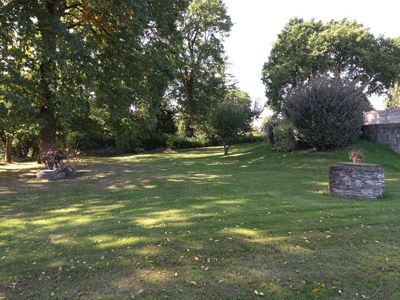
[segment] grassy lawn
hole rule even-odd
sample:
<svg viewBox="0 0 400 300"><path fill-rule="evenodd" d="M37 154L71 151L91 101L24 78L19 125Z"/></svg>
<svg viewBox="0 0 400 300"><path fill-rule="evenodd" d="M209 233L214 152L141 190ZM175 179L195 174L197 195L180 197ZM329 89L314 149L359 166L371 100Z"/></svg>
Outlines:
<svg viewBox="0 0 400 300"><path fill-rule="evenodd" d="M360 146L365 152L366 162L377 163L386 169L386 195L378 201L359 201L331 197L327 193L328 165L338 161L348 161L347 151L316 153L299 152L286 154L273 152L268 145L258 144L235 146L230 156L223 157L221 148L207 148L169 153L86 159L78 178L53 182L36 180L34 175L37 165L28 163L0 166L0 298L68 299L73 298L94 299L175 298L291 298L400 299L400 157L382 146L361 140Z"/></svg>

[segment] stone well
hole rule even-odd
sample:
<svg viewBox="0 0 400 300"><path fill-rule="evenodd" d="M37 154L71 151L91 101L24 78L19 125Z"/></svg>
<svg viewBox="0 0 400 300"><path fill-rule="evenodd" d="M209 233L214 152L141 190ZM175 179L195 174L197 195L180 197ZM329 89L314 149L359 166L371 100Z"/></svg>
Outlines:
<svg viewBox="0 0 400 300"><path fill-rule="evenodd" d="M66 178L67 176L66 172L59 170L41 170L43 171L39 171L36 173L36 177L39 179L45 179L54 180Z"/></svg>
<svg viewBox="0 0 400 300"><path fill-rule="evenodd" d="M384 169L376 165L372 164L336 163L338 164L331 165L329 171L329 189L330 193L337 196L362 199L376 199L382 196L384 191Z"/></svg>

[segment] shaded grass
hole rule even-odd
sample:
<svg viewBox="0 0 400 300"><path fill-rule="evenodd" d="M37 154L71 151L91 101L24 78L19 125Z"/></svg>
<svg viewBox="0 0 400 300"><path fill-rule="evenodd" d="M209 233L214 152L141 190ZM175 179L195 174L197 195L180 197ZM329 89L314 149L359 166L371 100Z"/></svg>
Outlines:
<svg viewBox="0 0 400 300"><path fill-rule="evenodd" d="M298 152L286 154L273 152L268 145L242 145L234 148L231 156L221 156L221 149L213 147L169 153L86 159L77 179L52 182L41 181L34 178L35 165L30 163L0 166L0 298L83 298L87 299L166 298L254 298L262 296L273 298L386 298L398 299L400 295L400 202L400 157L382 146L361 140L359 147L363 149L367 162L376 163L385 168L386 190L384 197L378 201L358 201L331 197L327 193L328 164L347 160L347 150L317 153Z"/></svg>

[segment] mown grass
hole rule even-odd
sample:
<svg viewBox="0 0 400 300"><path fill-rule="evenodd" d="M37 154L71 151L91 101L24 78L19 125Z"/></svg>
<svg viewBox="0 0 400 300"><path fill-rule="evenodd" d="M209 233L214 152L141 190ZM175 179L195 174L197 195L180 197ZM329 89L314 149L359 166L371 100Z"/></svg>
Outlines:
<svg viewBox="0 0 400 300"><path fill-rule="evenodd" d="M220 148L207 148L169 153L86 159L79 178L54 182L41 181L34 178L35 165L31 163L0 166L0 298L69 299L73 298L96 299L165 298L203 299L258 298L291 298L400 299L400 157L384 147L362 140L358 147L363 149L367 162L377 163L386 169L386 193L379 201L360 201L330 197L327 192L328 167L331 163L348 160L346 151L316 153L298 152L286 154L273 152L268 145L254 144L234 147L231 155L224 157Z"/></svg>

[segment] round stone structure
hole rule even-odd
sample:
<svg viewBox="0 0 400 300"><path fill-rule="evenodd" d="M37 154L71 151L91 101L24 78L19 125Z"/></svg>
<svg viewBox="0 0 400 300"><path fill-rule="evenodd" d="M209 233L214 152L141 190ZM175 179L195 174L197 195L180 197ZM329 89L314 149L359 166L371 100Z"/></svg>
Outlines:
<svg viewBox="0 0 400 300"><path fill-rule="evenodd" d="M377 199L383 195L384 189L384 169L374 164L365 164L343 163L337 163L330 166L329 173L329 190L332 195L351 198L364 199Z"/></svg>
<svg viewBox="0 0 400 300"><path fill-rule="evenodd" d="M59 170L41 170L43 171L39 171L36 173L36 177L39 179L44 179L53 180L62 179L66 177L68 177L67 176L66 172Z"/></svg>

